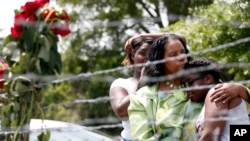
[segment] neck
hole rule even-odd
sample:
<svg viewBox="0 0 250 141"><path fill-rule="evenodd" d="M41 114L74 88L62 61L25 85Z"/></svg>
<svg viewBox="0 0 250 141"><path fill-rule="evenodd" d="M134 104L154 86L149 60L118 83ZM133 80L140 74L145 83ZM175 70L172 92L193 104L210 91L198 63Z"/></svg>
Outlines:
<svg viewBox="0 0 250 141"><path fill-rule="evenodd" d="M169 80L160 82L159 89L162 90L171 90L177 87L180 87L181 85L181 79L171 79L173 80Z"/></svg>
<svg viewBox="0 0 250 141"><path fill-rule="evenodd" d="M167 80L166 83L169 83L175 86L180 86L181 84L181 79L176 78L178 79Z"/></svg>
<svg viewBox="0 0 250 141"><path fill-rule="evenodd" d="M139 80L141 76L141 74L139 73L134 73L133 78L137 80Z"/></svg>

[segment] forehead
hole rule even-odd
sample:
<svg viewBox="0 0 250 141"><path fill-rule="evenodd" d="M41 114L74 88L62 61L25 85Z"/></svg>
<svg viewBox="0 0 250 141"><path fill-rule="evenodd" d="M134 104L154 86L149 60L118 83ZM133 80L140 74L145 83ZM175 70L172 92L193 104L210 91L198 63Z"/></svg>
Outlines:
<svg viewBox="0 0 250 141"><path fill-rule="evenodd" d="M139 50L149 50L152 46L151 45L147 43L143 43L138 49Z"/></svg>
<svg viewBox="0 0 250 141"><path fill-rule="evenodd" d="M170 51L184 50L184 48L182 44L179 40L170 40L169 43L165 44L165 46L164 46L167 51L172 52Z"/></svg>

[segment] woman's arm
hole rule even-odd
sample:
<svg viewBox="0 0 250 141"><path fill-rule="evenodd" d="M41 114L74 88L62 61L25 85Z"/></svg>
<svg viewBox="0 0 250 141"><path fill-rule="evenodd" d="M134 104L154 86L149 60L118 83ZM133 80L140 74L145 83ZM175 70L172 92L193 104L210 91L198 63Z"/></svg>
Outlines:
<svg viewBox="0 0 250 141"><path fill-rule="evenodd" d="M137 95L131 95L130 98L130 104L128 109L130 125L132 138L133 140L154 141L157 139L154 136L153 128L152 127L153 121L151 121L150 123L149 118L151 116L147 115L146 108L144 105L142 101L143 98ZM152 108L151 105L146 105L149 106L148 108Z"/></svg>
<svg viewBox="0 0 250 141"><path fill-rule="evenodd" d="M223 112L228 109L228 103L223 103L222 101L216 102L211 102L211 100L209 98L213 92L214 90L215 89L211 89L208 93L205 100L205 107L204 124L204 128L201 136L199 140L200 141L209 141L214 140L214 137L218 137L217 138L216 140L220 140L222 134L226 123L226 121L222 118L226 116L226 112Z"/></svg>
<svg viewBox="0 0 250 141"><path fill-rule="evenodd" d="M215 90L210 96L210 100L213 101L217 102L219 101L223 101L223 103L227 103L228 102L232 99L239 96L240 97L249 103L250 103L250 94L249 89L242 84L240 83L223 83L215 86Z"/></svg>
<svg viewBox="0 0 250 141"><path fill-rule="evenodd" d="M130 101L129 100L128 92L123 88L119 86L114 86L116 87L111 88L109 94L109 95L111 99L110 101L111 105L112 108L116 115L122 120L128 117L127 109L129 105Z"/></svg>

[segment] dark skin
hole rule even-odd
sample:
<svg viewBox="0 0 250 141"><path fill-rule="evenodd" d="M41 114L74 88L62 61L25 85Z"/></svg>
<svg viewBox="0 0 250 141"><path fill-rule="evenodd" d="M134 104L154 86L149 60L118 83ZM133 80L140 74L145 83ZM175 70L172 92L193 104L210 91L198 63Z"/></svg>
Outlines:
<svg viewBox="0 0 250 141"><path fill-rule="evenodd" d="M115 113L121 120L126 119L128 118L128 114L127 109L130 103L129 95L127 91L127 90L122 87L119 87L117 86L110 89L109 95L113 100L110 101L112 108ZM131 60L134 62L130 62L132 66L133 65L142 64L146 62L148 60L147 55L151 47L152 46L147 43L145 43L141 45L138 50L134 51L131 57ZM143 66L135 66L134 69L133 77L127 78L129 86L130 84L134 92L137 90L138 82L138 81L140 78ZM125 47L133 45L132 44L132 42L138 38L145 37L149 37L153 39L155 39L163 35L165 33L144 33L133 37L126 41Z"/></svg>
<svg viewBox="0 0 250 141"><path fill-rule="evenodd" d="M210 89L208 89L210 88L193 90L188 92L188 95L191 100L197 102L205 102L205 119L218 119L219 118L224 117L227 115L222 115L217 113L221 113L225 110L228 110L233 108L239 105L242 101L242 99L236 95L235 97L228 95L226 95L231 97L231 99L227 101L229 102L226 102L222 100L216 101L218 102L211 101L211 97L214 92L219 90L214 87ZM215 130L215 129L219 129L219 135L218 133L219 138L220 138L223 132L226 122L225 120L212 121L206 120L205 120L204 125L204 130L202 130L202 135L199 139L199 141L209 141L213 140L213 134ZM189 74L191 75L187 76L188 80L190 86L195 88L195 86L205 86L212 85L216 84L216 82L213 77L213 76L209 74L201 78L199 74ZM229 83L225 84L228 85L232 85L234 89L236 87L234 86L239 87L240 91L242 86L241 84L235 85L236 84L233 85ZM239 92L243 97L248 98L245 94L245 91L241 91L243 92ZM220 86L218 87L222 87L224 86ZM227 98L223 98L225 99L227 100Z"/></svg>
<svg viewBox="0 0 250 141"><path fill-rule="evenodd" d="M185 50L180 41L177 40L173 40L169 42L170 43L165 45L165 51L166 49L164 56L166 58L174 58L182 55L185 54ZM172 61L166 61L165 64L166 67L165 68L166 74L173 74L183 69L185 64L186 62L187 64L187 59L185 57L181 57L181 58L170 60ZM166 86L165 82L160 82L159 86L159 90L170 90L173 89L168 86ZM181 81L181 78L175 78L171 80L167 80L176 86L180 85Z"/></svg>
<svg viewBox="0 0 250 141"><path fill-rule="evenodd" d="M241 97L249 103L250 103L250 96L244 85L240 83L225 83L221 84L217 84L214 88L215 88L215 91L210 96L210 100L215 102L222 101L223 103L227 103L228 102L233 98L239 96Z"/></svg>
<svg viewBox="0 0 250 141"><path fill-rule="evenodd" d="M124 119L128 117L128 114L127 109L130 103L129 96L128 92L122 87L120 87L116 86L111 89L109 93L110 97L114 98L114 100L111 100L111 105L115 113L120 119ZM141 64L146 62L147 60L147 54L151 46L151 45L145 43L132 55L132 59L134 62L134 64ZM138 81L141 75L142 66L138 67L134 67L134 73L133 77L129 78L128 77L129 85L133 86L133 91L135 92L137 89Z"/></svg>
<svg viewBox="0 0 250 141"><path fill-rule="evenodd" d="M217 113L222 113L223 111L231 109L239 105L242 101L243 100L239 97L236 97L226 103L221 102L223 101L215 102L211 102L208 96L210 96L212 92L215 89L211 89L207 95L207 96L205 100L205 119L217 119L222 117L226 117L226 115L221 115ZM220 130L219 131L218 137L220 138L222 135L226 122L225 120L213 121L209 121L209 120L204 122L204 129L201 138L200 137L199 141L211 141L213 138L213 133L216 128Z"/></svg>

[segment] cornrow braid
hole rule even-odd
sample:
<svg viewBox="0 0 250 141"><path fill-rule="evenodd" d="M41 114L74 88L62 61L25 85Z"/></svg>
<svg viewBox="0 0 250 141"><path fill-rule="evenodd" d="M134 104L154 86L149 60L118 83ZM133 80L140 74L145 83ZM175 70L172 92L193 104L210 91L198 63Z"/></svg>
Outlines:
<svg viewBox="0 0 250 141"><path fill-rule="evenodd" d="M200 75L204 76L210 74L214 77L215 80L218 84L221 80L220 79L220 71L217 66L218 66L218 63L214 60L206 57L202 57L200 58L199 58L192 60L186 64L185 69L187 69L198 68L196 69L203 67L207 67L207 69L203 71L198 72L196 73L200 73Z"/></svg>

